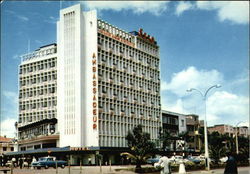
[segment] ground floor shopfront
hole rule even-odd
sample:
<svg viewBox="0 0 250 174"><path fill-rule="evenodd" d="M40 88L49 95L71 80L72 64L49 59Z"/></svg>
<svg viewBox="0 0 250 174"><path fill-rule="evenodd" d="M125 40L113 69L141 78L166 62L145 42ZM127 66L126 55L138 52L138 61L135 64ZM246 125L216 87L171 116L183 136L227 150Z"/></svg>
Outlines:
<svg viewBox="0 0 250 174"><path fill-rule="evenodd" d="M131 161L125 157L120 155L123 152L128 152L128 148L120 148L100 147L80 148L64 147L62 148L47 148L31 150L14 152L10 152L3 155L1 163L4 165L10 161L14 161L18 167L18 165L20 160L21 159L29 164L35 159L36 160L41 157L50 156L56 157L57 160L63 160L67 161L70 165L74 166L75 165L99 165L100 160L102 164L102 165L117 164L129 164Z"/></svg>

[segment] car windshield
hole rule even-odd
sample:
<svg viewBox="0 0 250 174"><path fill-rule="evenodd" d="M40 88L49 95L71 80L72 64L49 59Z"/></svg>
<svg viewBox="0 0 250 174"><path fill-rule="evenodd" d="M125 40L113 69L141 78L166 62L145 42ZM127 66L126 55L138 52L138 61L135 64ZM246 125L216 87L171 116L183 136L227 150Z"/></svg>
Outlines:
<svg viewBox="0 0 250 174"><path fill-rule="evenodd" d="M46 158L39 158L39 161L46 161Z"/></svg>

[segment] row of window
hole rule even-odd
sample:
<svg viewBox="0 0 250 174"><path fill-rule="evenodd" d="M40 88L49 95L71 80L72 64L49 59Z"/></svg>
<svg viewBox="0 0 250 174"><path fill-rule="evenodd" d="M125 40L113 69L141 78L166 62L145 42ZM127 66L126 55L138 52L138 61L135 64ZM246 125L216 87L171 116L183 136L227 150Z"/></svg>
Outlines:
<svg viewBox="0 0 250 174"><path fill-rule="evenodd" d="M57 101L56 97L51 97L47 98L44 98L35 100L21 101L19 103L19 109L20 111L29 110L38 109L47 108L56 107L57 103Z"/></svg>
<svg viewBox="0 0 250 174"><path fill-rule="evenodd" d="M119 63L111 63L112 61L109 62L109 63L105 60L99 57L100 61L98 61L99 66L98 64L99 69L105 69L109 71L114 71L124 73L130 74L134 76L142 77L142 76L146 79L155 80L159 81L159 72L156 68L156 70L149 69L151 68L144 66L138 66L138 64L134 64L133 62L127 61L129 62L123 61L116 61ZM100 76L102 73L103 72L100 72Z"/></svg>
<svg viewBox="0 0 250 174"><path fill-rule="evenodd" d="M102 49L110 52L111 53L118 55L122 55L127 58L131 58L137 61L141 61L146 64L151 64L151 60L153 66L153 62L156 61L155 64L159 58L158 57L158 49L146 49L148 45L149 44L139 44L139 45L144 47L140 47L140 50L127 45L108 37L101 34L98 34L98 45L99 49ZM143 59L144 55L146 57ZM140 43L142 42L138 42L136 43Z"/></svg>
<svg viewBox="0 0 250 174"><path fill-rule="evenodd" d="M104 78L99 77L99 84L104 87L103 88L102 92L105 93L107 92L106 87L108 88L109 86L114 84L117 88L115 89L121 88L121 91L123 91L127 89L128 88L135 90L138 94L138 92L149 93L153 93L157 95L157 94L159 95L160 88L160 84L155 82L146 80L147 81L141 80L138 78L133 78L121 76L114 76L110 79Z"/></svg>
<svg viewBox="0 0 250 174"><path fill-rule="evenodd" d="M120 80L121 82L124 81L124 78L130 76L131 76L130 79L133 80L136 78L144 81L146 80L154 82L159 82L159 77L160 79L159 72L157 71L150 71L145 68L144 70L135 68L134 70L133 70L129 68L127 70L123 69L123 70L118 68L116 65L110 66L105 65L107 64L99 63L98 68L99 73L98 74L99 76L108 79L118 79L118 81ZM132 68L132 65L131 66Z"/></svg>
<svg viewBox="0 0 250 174"><path fill-rule="evenodd" d="M160 55L159 54L159 51L157 50L159 50L157 46L153 46L150 44L145 43L143 40L141 40L137 39L137 48L143 51L144 52L149 53L147 54L152 54L156 56Z"/></svg>
<svg viewBox="0 0 250 174"><path fill-rule="evenodd" d="M50 69L56 67L57 62L56 61L56 57L48 59L46 59L41 61L37 61L33 63L25 64L20 66L19 74L25 74L33 72L37 72L43 70Z"/></svg>
<svg viewBox="0 0 250 174"><path fill-rule="evenodd" d="M98 60L108 61L107 57L107 56L112 58L109 62L113 63L114 65L118 63L120 61L129 61L136 65L137 63L137 67L142 66L144 66L152 68L159 68L159 58L140 51L133 51L134 49L129 48L125 49L121 47L119 48L117 45L115 48L111 47L106 47L99 44L98 49L98 57L100 58L102 58Z"/></svg>
<svg viewBox="0 0 250 174"><path fill-rule="evenodd" d="M19 94L19 98L22 99L23 99L31 97L33 98L41 95L43 96L56 94L56 89L55 84L51 84L51 85L40 86L32 88L22 89L20 90Z"/></svg>
<svg viewBox="0 0 250 174"><path fill-rule="evenodd" d="M56 71L52 71L50 72L46 72L33 75L30 75L26 77L21 77L20 80L20 85L21 87L25 86L34 85L40 84L46 82L46 83L48 82L52 82L56 80L57 78L57 73Z"/></svg>
<svg viewBox="0 0 250 174"><path fill-rule="evenodd" d="M158 121L154 120L147 120L139 118L132 117L126 116L114 115L103 113L99 113L98 116L99 120L102 121L106 121L122 123L129 123L145 125L151 127L157 127L159 124L159 119Z"/></svg>
<svg viewBox="0 0 250 174"><path fill-rule="evenodd" d="M2 147L2 149L4 152L7 151L14 151L14 147Z"/></svg>
<svg viewBox="0 0 250 174"><path fill-rule="evenodd" d="M21 114L19 114L19 123L23 123L21 124L32 122L39 121L45 119L49 119L56 118L56 112L57 114L56 110L47 110L43 111L39 112L40 111L32 112L28 112Z"/></svg>
<svg viewBox="0 0 250 174"><path fill-rule="evenodd" d="M115 81L110 80L108 81L100 80L98 84L98 88L99 92L104 93L111 95L118 96L118 94L119 94L123 95L121 96L127 98L128 94L133 94L139 96L139 95L144 96L159 97L159 87L158 83L157 86L153 83L151 88L151 84L152 82L148 81L150 84L142 83L143 82L138 82L139 84L139 86L135 85L131 85L131 84L126 86L125 83L122 82L118 83L112 83ZM136 100L138 97L136 98L132 98ZM154 91L154 88L156 92L151 92ZM147 88L144 86L148 86Z"/></svg>
<svg viewBox="0 0 250 174"><path fill-rule="evenodd" d="M156 107L160 106L160 97L159 95L155 95L151 93L147 93L140 91L134 90L136 89L126 88L122 87L118 88L115 86L111 84L109 86L109 83L99 83L98 88L100 98L101 97L107 98L111 98L115 99L119 101L126 101L132 103L137 103L144 104L152 106L152 105Z"/></svg>
<svg viewBox="0 0 250 174"><path fill-rule="evenodd" d="M178 118L168 117L163 116L162 119L162 123L174 125L178 125Z"/></svg>
<svg viewBox="0 0 250 174"><path fill-rule="evenodd" d="M125 102L118 102L114 100L113 103L110 103L106 101L104 101L100 99L99 102L99 108L102 109L102 112L107 113L111 113L111 112L115 115L120 115L122 114L130 116L130 115L134 115L138 117L139 115L143 117L150 118L159 118L160 116L160 109L153 108L148 106L142 106L138 104L133 104Z"/></svg>
<svg viewBox="0 0 250 174"><path fill-rule="evenodd" d="M49 134L54 134L56 132L56 128L55 124L41 124L41 125L34 127L28 129L20 132L19 135L20 139L25 139L30 138L34 136L44 135Z"/></svg>
<svg viewBox="0 0 250 174"><path fill-rule="evenodd" d="M126 147L127 146L127 142L124 136L128 134L128 131L133 129L135 125L129 124L125 125L124 123L121 127L120 132L123 132L124 135L123 137L117 136L119 135L113 136L115 135L110 134L110 132L103 134L100 133L99 138L99 145L102 146L122 147ZM144 132L145 131L149 132L151 136L153 135L157 135L159 129L155 128L147 127L149 128L145 128ZM102 125L102 123L99 127L99 132L102 132L103 128L102 130L103 127L105 131L105 126L108 130L108 128L113 125L109 125L108 122L106 125ZM156 139L158 137L151 137L152 139Z"/></svg>
<svg viewBox="0 0 250 174"><path fill-rule="evenodd" d="M138 125L139 121L134 124L135 123L116 123L103 121L99 121L99 134L109 135L114 136L120 136L125 137L127 135L128 131L133 129L135 125ZM145 129L149 129L150 132L154 132L152 131L158 127L150 127L146 125L143 125L147 128Z"/></svg>

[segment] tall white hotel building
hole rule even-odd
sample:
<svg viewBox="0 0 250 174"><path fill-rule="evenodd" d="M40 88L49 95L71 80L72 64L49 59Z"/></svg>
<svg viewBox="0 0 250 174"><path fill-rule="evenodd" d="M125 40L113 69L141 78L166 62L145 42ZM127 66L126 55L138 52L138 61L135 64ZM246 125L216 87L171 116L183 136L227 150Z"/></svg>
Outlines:
<svg viewBox="0 0 250 174"><path fill-rule="evenodd" d="M20 66L19 113L19 122L18 126L19 136L19 150L37 149L47 147L84 147L89 148L94 147L98 148L107 147L126 147L126 142L125 137L128 131L133 129L135 125L142 124L145 132L149 132L153 140L158 138L159 127L161 126L160 88L159 53L159 47L153 37L149 36L141 30L138 32L126 32L102 20L98 19L95 11L82 12L80 5L74 5L60 11L60 18L57 24L57 44L53 44L42 47L32 53L23 56L23 60Z"/></svg>

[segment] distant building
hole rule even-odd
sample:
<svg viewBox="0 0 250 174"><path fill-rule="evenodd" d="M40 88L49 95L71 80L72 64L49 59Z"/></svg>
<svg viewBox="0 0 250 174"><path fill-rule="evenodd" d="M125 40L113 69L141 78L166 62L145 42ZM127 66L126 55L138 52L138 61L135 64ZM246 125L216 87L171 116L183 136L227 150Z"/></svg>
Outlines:
<svg viewBox="0 0 250 174"><path fill-rule="evenodd" d="M218 124L220 125L215 125L211 127L208 127L208 131L211 133L213 132L217 132L221 134L225 134L229 136L233 136L235 134L234 127L230 125L222 124Z"/></svg>
<svg viewBox="0 0 250 174"><path fill-rule="evenodd" d="M208 127L208 131L211 133L213 132L217 132L221 134L225 134L232 137L233 136L235 136L236 132L236 127L234 127L230 125L222 124L218 124L220 125L215 125L211 127ZM249 132L247 131L249 131L247 126L240 126L242 127L238 127L238 136L248 137L249 136Z"/></svg>

